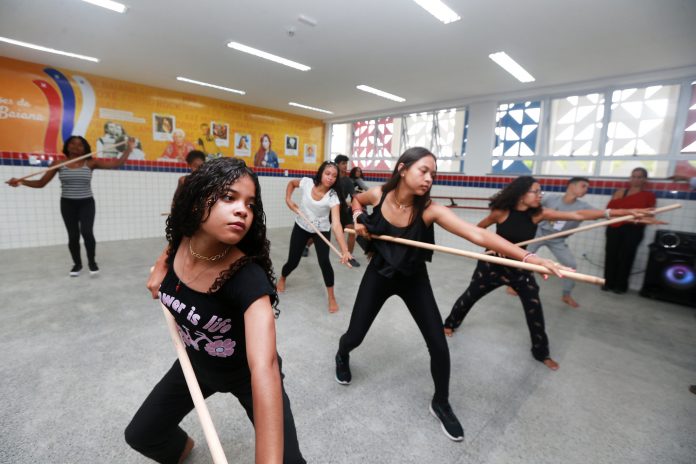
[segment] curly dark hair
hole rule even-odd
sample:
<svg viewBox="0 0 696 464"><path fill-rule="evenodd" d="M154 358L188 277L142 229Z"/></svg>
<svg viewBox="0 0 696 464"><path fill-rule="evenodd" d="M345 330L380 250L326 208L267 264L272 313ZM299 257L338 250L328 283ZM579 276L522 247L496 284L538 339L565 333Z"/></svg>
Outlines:
<svg viewBox="0 0 696 464"><path fill-rule="evenodd" d="M386 194L390 191L396 189L401 179L401 172L411 167L414 163L427 156L429 156L436 160L435 155L424 147L413 147L408 149L401 155L397 161L391 177L386 183L382 185L382 192ZM430 188L423 196L414 195L414 206L409 225L413 223L417 217L421 217L425 209L431 204ZM435 178L435 172L432 176L434 184ZM399 169L400 164L403 164L403 168Z"/></svg>
<svg viewBox="0 0 696 464"><path fill-rule="evenodd" d="M365 178L363 176L362 169L359 167L357 166L352 168L349 174L349 177L352 179L361 178L361 179ZM358 176L358 171L360 174L360 176Z"/></svg>
<svg viewBox="0 0 696 464"><path fill-rule="evenodd" d="M489 206L492 210L496 210L509 211L514 209L521 198L527 193L534 183L539 182L531 176L520 176L510 183L490 199ZM535 216L541 213L543 208L540 206L536 208L530 208L526 211L529 216Z"/></svg>
<svg viewBox="0 0 696 464"><path fill-rule="evenodd" d="M334 184L330 188L338 195L341 207L346 204L347 192L344 192L339 181L340 177L340 170L335 162L328 161L324 161L319 167L313 178L314 185L317 186L321 184L321 180L324 172L327 167L335 167L337 175Z"/></svg>
<svg viewBox="0 0 696 464"><path fill-rule="evenodd" d="M84 137L77 135L72 135L65 140L62 150L62 152L67 158L68 154L67 149L68 145L73 139L77 139L81 141L83 145L84 153L85 154L91 153L92 151L91 147L88 141ZM86 158L88 159L92 159L92 155Z"/></svg>
<svg viewBox="0 0 696 464"><path fill-rule="evenodd" d="M166 222L166 237L169 243L167 254L167 263L173 267L174 257L183 237L191 237L199 228L202 222L208 218L212 207L219 198L227 193L230 187L240 178L246 176L252 180L255 186L255 204L253 208L253 219L249 230L235 246L244 253L243 257L234 262L229 268L221 272L208 291L209 295L219 289L241 268L252 261L262 267L270 283L275 287L276 281L270 257L270 243L266 235L266 220L261 195L261 190L257 175L240 159L223 157L206 162L196 171L185 178L184 182L175 194L170 214ZM276 316L280 313L277 307L277 298L274 294L271 299Z"/></svg>

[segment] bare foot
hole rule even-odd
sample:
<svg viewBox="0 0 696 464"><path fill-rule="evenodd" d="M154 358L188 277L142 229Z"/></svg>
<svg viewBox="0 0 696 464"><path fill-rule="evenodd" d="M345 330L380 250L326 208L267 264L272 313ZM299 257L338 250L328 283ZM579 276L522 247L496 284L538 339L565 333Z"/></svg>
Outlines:
<svg viewBox="0 0 696 464"><path fill-rule="evenodd" d="M569 295L565 295L562 297L562 301L566 304L573 308L578 308L580 305Z"/></svg>
<svg viewBox="0 0 696 464"><path fill-rule="evenodd" d="M179 464L183 463L191 452L195 444L192 438L188 436L187 441L185 447L178 461Z"/></svg>
<svg viewBox="0 0 696 464"><path fill-rule="evenodd" d="M518 296L517 292L511 287L507 286L509 287L506 287L506 293L511 296Z"/></svg>
<svg viewBox="0 0 696 464"><path fill-rule="evenodd" d="M547 358L543 360L543 364L553 371L555 371L559 369L559 364L552 359L551 358Z"/></svg>
<svg viewBox="0 0 696 464"><path fill-rule="evenodd" d="M449 337L452 337L454 333L454 329L447 327L445 327L444 330L445 335Z"/></svg>
<svg viewBox="0 0 696 464"><path fill-rule="evenodd" d="M328 306L329 313L336 313L339 309L339 307L335 299L330 299L329 302L329 308Z"/></svg>
<svg viewBox="0 0 696 464"><path fill-rule="evenodd" d="M279 293L283 293L285 290L285 286L286 282L285 281L285 277L280 276L282 277L278 280L276 288Z"/></svg>

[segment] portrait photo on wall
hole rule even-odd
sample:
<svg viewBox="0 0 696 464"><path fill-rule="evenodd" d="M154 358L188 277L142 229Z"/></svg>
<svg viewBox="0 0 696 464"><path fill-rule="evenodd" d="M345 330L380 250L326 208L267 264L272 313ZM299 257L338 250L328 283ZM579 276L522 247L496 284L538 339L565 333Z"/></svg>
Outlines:
<svg viewBox="0 0 696 464"><path fill-rule="evenodd" d="M121 123L110 120L103 125L104 131L103 135L97 139L96 149L100 158L109 158L111 159L120 157L122 153L126 148L126 143L128 135L124 127ZM136 144L129 157L132 160L145 160L145 155L142 149L142 145L140 141L136 139Z"/></svg>
<svg viewBox="0 0 696 464"><path fill-rule="evenodd" d="M304 144L304 163L307 164L315 164L316 162L316 154L317 148L316 144Z"/></svg>
<svg viewBox="0 0 696 464"><path fill-rule="evenodd" d="M285 156L297 156L298 154L299 137L294 135L285 135Z"/></svg>
<svg viewBox="0 0 696 464"><path fill-rule="evenodd" d="M200 129L199 136L197 140L198 149L202 151L207 155L211 157L217 157L221 154L215 137L212 132L210 128L212 124L210 125L207 123L200 124Z"/></svg>
<svg viewBox="0 0 696 464"><path fill-rule="evenodd" d="M260 139L259 147L254 157L254 167L266 167L279 168L279 160L277 154L272 149L272 144L270 136L267 134L263 134Z"/></svg>
<svg viewBox="0 0 696 464"><path fill-rule="evenodd" d="M176 120L174 115L165 115L153 113L153 140L160 141L172 141L172 136L173 132L176 128Z"/></svg>
<svg viewBox="0 0 696 464"><path fill-rule="evenodd" d="M225 123L219 122L211 121L212 134L218 147L229 147L229 125Z"/></svg>
<svg viewBox="0 0 696 464"><path fill-rule="evenodd" d="M251 152L251 135L243 133L235 133L235 141L234 152L235 156L245 157L250 156Z"/></svg>

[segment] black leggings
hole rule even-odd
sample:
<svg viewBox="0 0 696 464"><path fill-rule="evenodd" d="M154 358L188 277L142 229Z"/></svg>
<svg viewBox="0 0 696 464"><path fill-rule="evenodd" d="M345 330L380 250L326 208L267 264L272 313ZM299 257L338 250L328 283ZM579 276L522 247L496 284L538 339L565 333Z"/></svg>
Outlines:
<svg viewBox="0 0 696 464"><path fill-rule="evenodd" d="M149 458L161 463L177 463L185 447L188 435L178 424L194 407L180 364L177 360L148 396L125 430L125 440L134 449ZM306 462L299 449L294 420L288 398L283 387L284 457L284 464L302 464ZM253 405L250 381L231 389L231 393L239 399L253 425ZM217 390L203 382L199 376L198 380L204 397L209 397Z"/></svg>
<svg viewBox="0 0 696 464"><path fill-rule="evenodd" d="M517 293L523 305L525 316L531 339L532 347L531 351L534 358L542 362L549 357L549 343L545 330L545 326L542 308L539 296L539 288L531 272L481 261L479 261L473 274L471 284L455 303L450 314L445 320L445 327L456 329L462 322L474 304L480 299L498 287L506 285L512 287Z"/></svg>
<svg viewBox="0 0 696 464"><path fill-rule="evenodd" d="M82 235L87 253L88 263L95 263L95 257L96 241L93 234L93 228L96 210L94 199L91 197L83 199L73 199L61 198L60 206L62 215L68 235L69 241L68 245L74 264L78 265L82 265L80 250L80 233Z"/></svg>
<svg viewBox="0 0 696 464"><path fill-rule="evenodd" d="M289 276L293 270L297 267L301 259L303 250L309 238L314 238L314 243L317 257L324 281L326 287L334 287L334 275L329 256L329 246L315 233L308 232L295 224L292 230L287 261L282 268L281 275L285 277ZM330 240L330 231L322 232L323 236Z"/></svg>
<svg viewBox="0 0 696 464"><path fill-rule="evenodd" d="M605 286L609 289L627 292L628 288L630 275L638 247L643 238L645 227L641 225L626 224L616 227L606 227L606 234L605 259Z"/></svg>
<svg viewBox="0 0 696 464"><path fill-rule="evenodd" d="M353 309L348 329L340 339L338 353L342 356L346 356L361 344L377 315L388 298L396 294L404 301L424 338L431 357L430 367L435 386L434 399L439 402L447 402L449 394L450 362L449 351L442 327L442 319L435 300L425 266L411 276L399 275L392 278L385 277L378 273L373 259L368 266L362 279Z"/></svg>

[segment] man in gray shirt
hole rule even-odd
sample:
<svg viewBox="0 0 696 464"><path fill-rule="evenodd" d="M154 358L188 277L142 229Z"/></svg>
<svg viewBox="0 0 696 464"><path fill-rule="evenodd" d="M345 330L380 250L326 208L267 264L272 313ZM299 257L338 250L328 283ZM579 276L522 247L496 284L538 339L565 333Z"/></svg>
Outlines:
<svg viewBox="0 0 696 464"><path fill-rule="evenodd" d="M542 206L559 211L573 211L591 209L598 209L584 201L580 200L588 191L590 180L584 177L573 177L568 182L565 194L546 197L542 198ZM576 261L566 242L567 236L535 243L528 245L527 250L533 253L545 245L562 265L575 269L577 265ZM537 228L536 238L571 229L577 228L581 221L542 221ZM580 305L572 298L571 293L575 283L570 279L564 279L562 301L572 307L576 308Z"/></svg>

